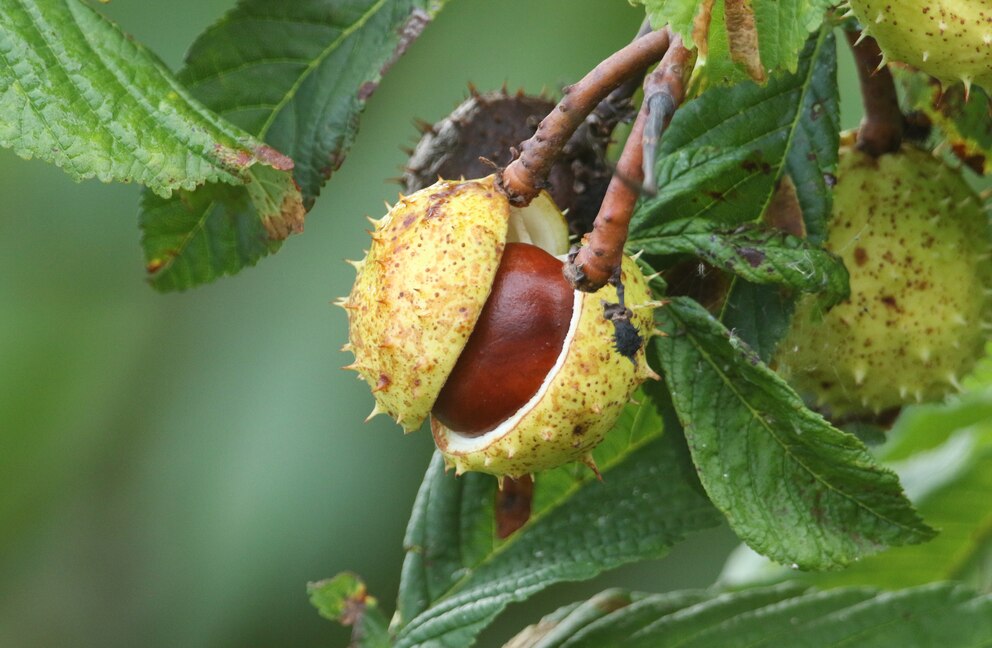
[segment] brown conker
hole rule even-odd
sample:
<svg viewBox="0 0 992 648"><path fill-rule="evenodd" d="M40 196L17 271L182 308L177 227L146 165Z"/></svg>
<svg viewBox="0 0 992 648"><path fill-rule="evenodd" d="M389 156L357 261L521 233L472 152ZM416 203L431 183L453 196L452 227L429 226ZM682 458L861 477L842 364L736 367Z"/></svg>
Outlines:
<svg viewBox="0 0 992 648"><path fill-rule="evenodd" d="M574 291L562 273L563 263L537 246L523 243L507 243L489 296L466 346L445 383L431 413L445 426L467 436L477 436L493 429L527 403L538 390L561 353L572 315L574 302Z"/></svg>

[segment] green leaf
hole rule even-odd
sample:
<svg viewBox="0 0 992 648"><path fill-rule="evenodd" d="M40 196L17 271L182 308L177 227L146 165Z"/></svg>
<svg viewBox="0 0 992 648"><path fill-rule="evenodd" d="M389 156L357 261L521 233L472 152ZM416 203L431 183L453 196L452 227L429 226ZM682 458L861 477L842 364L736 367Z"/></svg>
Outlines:
<svg viewBox="0 0 992 648"><path fill-rule="evenodd" d="M562 648L591 648L600 646L660 648L674 647L769 648L825 648L856 645L877 648L915 646L940 646L944 648L961 648L986 645L992 633L992 596L977 594L965 588L950 584L938 584L895 592L886 592L865 588L819 591L786 586L714 595L696 603L691 596L684 604L673 609L662 607L655 615L646 615L636 605L655 598L650 595L629 595L637 602L617 610L583 626L569 639L553 644ZM537 648L540 643L516 643L513 648ZM659 596L660 600L677 597L676 593Z"/></svg>
<svg viewBox="0 0 992 648"><path fill-rule="evenodd" d="M764 87L747 81L733 87L708 91L679 108L661 141L656 166L658 195L642 204L633 217L630 234L633 240L650 237L667 222L677 219L704 218L730 227L759 220L764 214L779 179L787 167L795 182L799 198L820 214L829 214L829 197L822 195L823 175L836 167L838 110L835 42L831 33L825 30L809 42L795 74L777 74ZM812 235L822 236L822 224L806 223Z"/></svg>
<svg viewBox="0 0 992 648"><path fill-rule="evenodd" d="M268 0L241 0L237 6L199 37L188 52L185 68L177 75L195 97L219 114L295 159L294 177L307 207L312 205L324 182L341 165L356 135L361 111L389 66L402 54L444 4L442 0L317 0L279 3ZM160 290L180 290L236 272L279 248L278 237L266 236L257 224L272 206L281 204L270 191L256 191L253 196L208 186L194 195L186 193L167 201L146 199L142 206L143 243L153 286Z"/></svg>
<svg viewBox="0 0 992 648"><path fill-rule="evenodd" d="M758 68L768 73L783 69L795 72L800 52L810 32L816 31L823 23L825 11L835 3L831 0L751 0L742 4L751 15L749 23L749 38L741 39L738 28L728 26L726 15L728 4L723 0L632 0L632 3L643 4L653 27L658 28L668 24L690 44L695 44L705 56L700 57L702 81L704 85L730 83L746 78L747 67L734 59L732 44L738 44L745 40L753 42L757 49L753 56L761 60ZM697 38L705 42L694 42ZM711 5L711 12L705 9Z"/></svg>
<svg viewBox="0 0 992 648"><path fill-rule="evenodd" d="M418 494L404 544L407 550L399 597L396 646L467 646L510 602L521 601L556 582L588 579L603 571L633 561L659 557L688 533L717 523L715 512L698 490L677 435L662 434L663 423L654 401L665 396L656 384L640 406L630 405L613 431L593 453L604 479L599 482L585 466L568 466L536 475L531 521L504 541L495 537L493 522L494 478L472 473L458 478L444 473L442 457L436 456Z"/></svg>
<svg viewBox="0 0 992 648"><path fill-rule="evenodd" d="M36 157L59 166L76 180L95 177L102 181L138 182L164 198L177 189L192 189L207 182L239 185L256 181L260 168L275 176L289 177L294 162L205 109L180 85L161 61L89 6L77 0L0 0L0 144L25 158ZM284 191L286 199L299 201L299 195Z"/></svg>
<svg viewBox="0 0 992 648"><path fill-rule="evenodd" d="M889 465L895 470L924 517L942 532L928 544L894 548L864 560L842 572L823 574L800 574L780 569L745 551L736 551L728 562L721 581L736 586L790 578L823 587L846 585L875 585L890 588L907 587L942 580L964 581L984 591L992 590L992 510L988 507L989 494L992 490L992 393L988 391L964 395L960 400L943 405L910 408L891 431L891 440L878 451L883 458L899 458Z"/></svg>
<svg viewBox="0 0 992 648"><path fill-rule="evenodd" d="M307 588L311 603L323 617L353 628L351 645L357 648L387 648L391 645L387 629L387 621L378 608L377 601L368 594L364 583L352 573L341 573L331 579L308 584Z"/></svg>
<svg viewBox="0 0 992 648"><path fill-rule="evenodd" d="M749 81L730 88L714 88L678 109L660 145L656 168L658 195L642 204L633 217L630 236L634 243L663 235L671 220L705 219L728 229L765 219L774 224L777 220L772 199L778 186L790 182L802 213L802 226L811 242L822 243L832 203L828 182L837 164L839 104L836 76L836 42L827 28L811 39L799 60L796 74L778 73L764 87ZM771 357L791 318L793 299L776 287L755 285L735 278L725 301L721 320L751 345L765 361Z"/></svg>
<svg viewBox="0 0 992 648"><path fill-rule="evenodd" d="M640 4L644 5L649 20L653 28L659 29L669 24L675 32L683 36L687 46L693 46L692 35L693 25L703 3L698 0L630 0L632 5Z"/></svg>
<svg viewBox="0 0 992 648"><path fill-rule="evenodd" d="M359 114L389 67L401 56L444 4L444 0L320 0L280 3L269 0L240 0L237 6L197 39L190 49L179 78L201 100L218 113L287 153L296 161L294 175L309 204L316 197L324 181L342 163L358 129Z"/></svg>
<svg viewBox="0 0 992 648"><path fill-rule="evenodd" d="M966 101L964 84L957 84L944 89L937 80L924 73L900 67L892 66L893 73L903 92L904 102L910 109L920 111L928 117L950 145L950 150L975 172L985 175L992 171L992 121L989 117L992 106L992 97L980 87L972 85Z"/></svg>
<svg viewBox="0 0 992 648"><path fill-rule="evenodd" d="M292 221L302 221L303 216L299 193L290 176L259 168L252 183L243 187L231 187L224 185L208 185L192 192L180 191L178 197L164 198L145 191L139 216L148 269L154 287L163 291L180 290L210 281L222 275L233 274L279 248L283 240L290 232L282 227L287 223L278 217L286 210L298 209Z"/></svg>
<svg viewBox="0 0 992 648"><path fill-rule="evenodd" d="M724 512L737 534L755 550L779 562L807 569L839 568L892 545L916 543L930 539L935 532L922 523L903 493L896 475L880 466L859 440L830 426L823 418L807 409L797 394L762 362L747 345L689 298L676 298L657 314L661 330L668 334L653 339L702 484L715 505Z"/></svg>
<svg viewBox="0 0 992 648"><path fill-rule="evenodd" d="M838 303L849 296L848 273L841 260L818 246L780 230L756 224L730 228L702 219L696 218L668 222L654 229L651 238L637 238L629 241L629 246L653 255L692 254L713 266L734 274L750 282L760 284L782 284L804 292L825 294L827 306Z"/></svg>

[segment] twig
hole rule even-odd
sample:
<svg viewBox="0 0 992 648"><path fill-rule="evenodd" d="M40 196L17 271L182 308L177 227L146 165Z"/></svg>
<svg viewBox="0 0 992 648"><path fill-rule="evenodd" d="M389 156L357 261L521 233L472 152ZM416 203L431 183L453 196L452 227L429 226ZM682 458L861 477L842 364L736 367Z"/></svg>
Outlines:
<svg viewBox="0 0 992 648"><path fill-rule="evenodd" d="M903 138L903 116L899 108L898 97L892 75L885 65L881 51L875 39L857 31L848 31L846 35L854 55L859 78L865 115L860 125L857 138L857 148L874 157L899 151Z"/></svg>
<svg viewBox="0 0 992 648"><path fill-rule="evenodd" d="M662 57L668 49L671 36L666 29L649 33L637 39L602 62L577 83L564 89L564 96L554 110L542 121L533 137L522 144L520 156L504 169L500 179L500 187L514 205L525 206L538 195L555 160L574 132L583 122L588 114L612 91L633 75L639 74Z"/></svg>
<svg viewBox="0 0 992 648"><path fill-rule="evenodd" d="M560 178L555 180L560 168L566 166L571 170L573 199L568 207L567 218L571 232L580 237L591 231L593 221L599 209L611 178L614 164L608 157L608 149L612 141L613 133L619 123L631 123L637 115L632 98L642 86L645 70L631 76L599 103L576 130L549 174L549 184L560 193L552 192L552 196L557 199L562 192ZM650 23L645 19L634 39L639 38L651 32Z"/></svg>
<svg viewBox="0 0 992 648"><path fill-rule="evenodd" d="M618 123L634 117L632 98L643 83L645 69L632 75L624 82L601 101L585 120L587 124L605 138L609 136ZM642 23L634 39L634 41L652 32L649 21L645 19Z"/></svg>
<svg viewBox="0 0 992 648"><path fill-rule="evenodd" d="M646 78L644 85L644 95L649 111L649 120L645 127L643 162L645 188L653 193L655 189L654 168L657 146L675 111L684 99L685 93L685 70L692 67L694 52L684 47L681 38L676 35L672 40L669 50L656 70Z"/></svg>
<svg viewBox="0 0 992 648"><path fill-rule="evenodd" d="M673 36L670 46L661 63L645 80L645 98L617 165L616 173L612 179L586 245L572 255L565 267L565 275L577 289L593 293L618 275L631 217L644 184L646 169L653 168L654 154L661 133L684 96L684 72L694 53L684 47L679 36ZM653 169L649 174L653 180Z"/></svg>

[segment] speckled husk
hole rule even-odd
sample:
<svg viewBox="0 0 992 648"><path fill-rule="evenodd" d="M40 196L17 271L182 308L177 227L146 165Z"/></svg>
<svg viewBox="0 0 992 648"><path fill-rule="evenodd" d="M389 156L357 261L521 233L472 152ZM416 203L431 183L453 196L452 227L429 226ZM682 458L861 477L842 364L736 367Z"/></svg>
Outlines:
<svg viewBox="0 0 992 648"><path fill-rule="evenodd" d="M577 307L581 310L573 338L567 344L565 359L560 369L531 402L515 415L520 418L516 423L504 424L483 436L470 439L460 437L433 418L431 424L437 446L457 472L476 471L515 477L555 467L571 461L584 460L615 423L634 390L647 378L654 375L646 363L643 344L632 359L619 354L614 343L614 324L604 317L604 302L617 302L616 289L608 285L595 294L577 293ZM653 305L645 278L632 260L624 258L622 280L625 289L625 305L634 312L632 322L645 341L653 329Z"/></svg>
<svg viewBox="0 0 992 648"><path fill-rule="evenodd" d="M349 297L342 303L349 315L350 349L355 355L353 367L371 387L377 404L373 413L386 412L408 431L416 430L427 416L470 335L489 294L506 240L510 209L507 199L495 188L493 176L479 180L458 182L442 181L400 200L376 226L370 251L364 260L355 264L359 274Z"/></svg>
<svg viewBox="0 0 992 648"><path fill-rule="evenodd" d="M799 303L790 332L778 347L777 368L799 391L814 395L837 415L874 413L913 402L936 400L956 388L958 378L969 372L981 356L986 336L982 321L988 319L990 275L988 222L977 197L958 173L928 153L905 145L901 152L875 159L849 147L842 148L827 248L842 257L851 274L851 298L820 317L814 296Z"/></svg>
<svg viewBox="0 0 992 648"><path fill-rule="evenodd" d="M887 59L910 64L948 84L961 80L968 84L974 82L992 91L992 4L985 0L850 0L851 7L866 32L877 40Z"/></svg>

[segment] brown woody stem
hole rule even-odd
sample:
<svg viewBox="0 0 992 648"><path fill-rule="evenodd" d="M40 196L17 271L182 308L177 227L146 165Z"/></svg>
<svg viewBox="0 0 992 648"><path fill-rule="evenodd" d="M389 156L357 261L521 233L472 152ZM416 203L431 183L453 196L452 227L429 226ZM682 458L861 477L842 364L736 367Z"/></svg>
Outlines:
<svg viewBox="0 0 992 648"><path fill-rule="evenodd" d="M609 137L618 123L632 119L635 115L632 102L632 98L641 87L644 79L645 69L631 76L602 100L588 116L585 121L605 139ZM635 40L652 32L649 21L645 18L634 39Z"/></svg>
<svg viewBox="0 0 992 648"><path fill-rule="evenodd" d="M848 31L847 35L854 57L859 78L865 115L860 125L857 138L857 148L874 157L898 151L901 146L903 138L903 116L900 110L894 81L890 71L884 66L882 53L874 38L862 35L860 31Z"/></svg>
<svg viewBox="0 0 992 648"><path fill-rule="evenodd" d="M670 35L667 29L649 33L637 39L602 62L577 83L564 89L564 96L554 110L542 121L533 137L522 144L520 156L503 170L499 186L516 206L525 206L538 195L546 181L552 165L574 132L603 99L632 76L638 74L663 57L668 48Z"/></svg>
<svg viewBox="0 0 992 648"><path fill-rule="evenodd" d="M622 153L587 242L573 257L565 267L565 275L576 288L588 292L594 292L618 275L631 217L644 185L646 169L649 176L653 176L654 153L659 138L685 94L684 73L694 54L684 47L679 36L672 36L670 47L659 65L644 81L645 98Z"/></svg>

